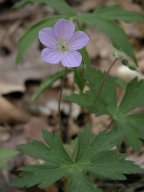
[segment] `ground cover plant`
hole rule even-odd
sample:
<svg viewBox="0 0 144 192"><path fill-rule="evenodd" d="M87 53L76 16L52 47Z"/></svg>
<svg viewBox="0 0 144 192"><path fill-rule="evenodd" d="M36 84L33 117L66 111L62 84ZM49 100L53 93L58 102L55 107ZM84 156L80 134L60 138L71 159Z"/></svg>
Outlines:
<svg viewBox="0 0 144 192"><path fill-rule="evenodd" d="M27 49L38 39L44 46L41 55L41 59L49 65L54 64L62 65L65 69L52 75L41 84L38 90L32 97L32 103L39 97L42 92L55 82L58 78L63 78L60 93L58 105L59 117L59 132L52 133L42 129L42 133L45 143L37 140L31 141L25 144L20 144L17 148L22 151L26 152L30 156L37 159L41 159L42 163L30 165L21 168L21 172L19 176L13 180L11 185L18 188L27 187L31 187L36 185L41 188L45 188L50 185L60 180L63 184L63 191L74 192L84 191L85 192L99 192L103 190L97 187L96 179L125 180L128 174L143 173L143 169L133 162L126 159L126 154L120 152L121 143L125 143L135 151L139 152L142 146L144 137L144 113L137 113L136 109L144 105L143 92L144 94L144 80L139 80L135 78L127 84L123 83L120 79L113 77L109 74L113 66L120 60L121 65L126 65L133 70L138 71L138 65L135 53L129 41L127 36L123 30L119 25L119 20L128 23L137 21L144 22L144 14L136 12L125 10L117 5L102 6L97 8L93 13L78 13L63 0L21 0L14 7L19 7L29 3L41 3L48 4L56 11L57 15L45 18L32 26L26 31L19 41L17 59L17 65L21 62ZM108 115L111 119L110 125L98 134L93 134L88 121L87 126L83 128L75 139L66 144L63 143L63 126L60 111L64 82L67 73L74 73L74 82L79 88L79 93L70 95L65 97L67 101L76 103L97 116ZM89 56L85 47L88 43L90 38L85 31L89 26L95 26L107 35L110 39L115 48L113 55L113 61L109 66L108 70L104 72L92 67ZM121 87L123 93L121 99L117 95L117 87Z"/></svg>

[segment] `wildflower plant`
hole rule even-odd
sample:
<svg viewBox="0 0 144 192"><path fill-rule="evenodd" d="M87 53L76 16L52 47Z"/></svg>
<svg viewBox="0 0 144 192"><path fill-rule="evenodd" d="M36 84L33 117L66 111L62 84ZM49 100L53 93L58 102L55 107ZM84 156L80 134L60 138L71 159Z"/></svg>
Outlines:
<svg viewBox="0 0 144 192"><path fill-rule="evenodd" d="M94 178L117 180L122 180L126 179L126 174L137 173L144 172L141 168L133 162L126 160L126 155L119 152L119 147L123 141L129 146L133 148L136 152L140 151L144 137L144 113L136 114L136 108L144 106L144 81L135 79L126 84L119 79L109 75L109 72L118 60L123 61L131 58L133 65L133 70L138 70L137 60L133 49L123 29L119 27L116 21L132 22L144 20L144 14L126 10L116 5L98 7L93 13L82 13L77 14L76 10L71 7L63 0L22 0L16 4L16 7L22 6L27 3L45 3L52 7L56 12L63 15L58 15L49 17L42 20L30 27L20 39L18 47L17 63L21 62L23 55L33 42L39 37L40 42L45 46L41 54L42 60L50 64L56 64L61 63L66 69L52 75L42 83L39 89L33 97L32 101L38 98L41 93L56 80L63 77L62 86L60 93L58 110L60 123L60 133L50 133L44 129L42 132L45 143L38 141L31 141L25 144L18 145L18 149L22 150L32 157L43 160L42 164L29 165L25 167L21 168L21 172L18 178L14 180L12 185L19 187L29 187L37 185L41 188L45 188L59 180L63 181L64 191L73 192L101 192L102 190L98 188ZM88 126L79 133L77 138L69 143L67 148L63 143L62 136L63 129L60 114L60 106L62 93L66 72L72 72L76 75L74 81L78 86L81 92L65 97L68 101L76 103L86 108L97 116L107 115L111 118L111 122L105 130L95 135L91 132L91 128ZM106 72L102 72L96 69L91 66L89 57L85 47L89 41L89 37L83 30L83 25L85 28L95 25L109 37L117 50L114 54L114 60ZM123 96L120 102L116 92L117 87L121 87L123 91ZM89 90L85 92L83 91L85 86L89 86Z"/></svg>

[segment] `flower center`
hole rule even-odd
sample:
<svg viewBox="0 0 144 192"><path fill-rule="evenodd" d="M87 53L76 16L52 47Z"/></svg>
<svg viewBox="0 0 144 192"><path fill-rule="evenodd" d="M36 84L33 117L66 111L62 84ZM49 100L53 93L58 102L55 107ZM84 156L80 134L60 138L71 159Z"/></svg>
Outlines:
<svg viewBox="0 0 144 192"><path fill-rule="evenodd" d="M59 50L63 52L70 50L69 49L69 42L66 40L62 38L59 40L58 39L57 45Z"/></svg>

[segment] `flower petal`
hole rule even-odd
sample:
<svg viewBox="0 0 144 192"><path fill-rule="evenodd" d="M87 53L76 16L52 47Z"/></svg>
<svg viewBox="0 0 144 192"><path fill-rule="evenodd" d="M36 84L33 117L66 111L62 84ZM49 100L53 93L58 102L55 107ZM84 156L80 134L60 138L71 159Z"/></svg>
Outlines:
<svg viewBox="0 0 144 192"><path fill-rule="evenodd" d="M77 67L81 64L82 58L81 54L79 52L75 51L69 51L71 52L67 52L63 54L61 62L62 62L62 66L63 65L66 67Z"/></svg>
<svg viewBox="0 0 144 192"><path fill-rule="evenodd" d="M43 62L44 61L51 64L55 64L59 63L62 57L62 54L58 49L46 48L44 49L43 50L41 54Z"/></svg>
<svg viewBox="0 0 144 192"><path fill-rule="evenodd" d="M75 27L74 23L68 20L64 19L59 19L61 20L58 20L54 26L54 30L55 34L58 38L62 38L66 39L66 40L71 38L74 32L75 28Z"/></svg>
<svg viewBox="0 0 144 192"><path fill-rule="evenodd" d="M79 31L80 32L75 32L70 40L70 50L72 50L72 51L80 49L86 46L89 40L89 38L87 34L83 32Z"/></svg>
<svg viewBox="0 0 144 192"><path fill-rule="evenodd" d="M48 47L52 48L56 48L56 38L53 28L48 28L50 27L47 28L43 28L43 29L39 31L39 39L41 43Z"/></svg>

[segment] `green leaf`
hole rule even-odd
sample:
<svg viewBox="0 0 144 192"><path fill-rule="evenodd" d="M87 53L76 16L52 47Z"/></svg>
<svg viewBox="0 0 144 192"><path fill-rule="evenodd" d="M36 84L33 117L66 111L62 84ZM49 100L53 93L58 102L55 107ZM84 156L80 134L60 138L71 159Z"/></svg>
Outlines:
<svg viewBox="0 0 144 192"><path fill-rule="evenodd" d="M41 188L45 188L50 185L62 178L66 173L67 172L67 168L66 167L54 166L50 165L47 163L48 164L38 165L27 166L21 170L23 170L23 171L20 175L20 177L15 180L12 184L12 186L23 187L23 186L27 187L31 187L32 186L37 185Z"/></svg>
<svg viewBox="0 0 144 192"><path fill-rule="evenodd" d="M118 77L115 77L115 81L118 87L119 87L123 90L125 91L127 87L127 86L126 82L122 79Z"/></svg>
<svg viewBox="0 0 144 192"><path fill-rule="evenodd" d="M97 9L96 10L94 13L97 17L97 15L105 19L105 18L113 20L120 20L126 22L143 21L144 21L144 14L139 12L137 12L126 10L121 7L117 5L113 5L109 6L103 6Z"/></svg>
<svg viewBox="0 0 144 192"><path fill-rule="evenodd" d="M79 21L80 20L84 23L88 24L89 25L95 25L108 36L111 40L113 44L117 49L122 51L126 53L129 56L137 63L136 59L135 54L131 45L129 42L129 41L126 34L125 33L117 24L117 23L107 18L103 18L101 17L97 14L83 14L78 17Z"/></svg>
<svg viewBox="0 0 144 192"><path fill-rule="evenodd" d="M19 152L11 149L0 149L0 160L3 160L1 159L6 160L17 155L18 153Z"/></svg>
<svg viewBox="0 0 144 192"><path fill-rule="evenodd" d="M7 162L3 160L1 160L0 163L0 171L2 169L6 169L7 167Z"/></svg>
<svg viewBox="0 0 144 192"><path fill-rule="evenodd" d="M23 151L30 155L31 157L40 159L47 160L47 161L51 160L51 155L50 157L51 152L49 147L38 141L32 141L26 144L24 144L18 145L18 149Z"/></svg>
<svg viewBox="0 0 144 192"><path fill-rule="evenodd" d="M70 100L68 101L74 102L82 106L87 108L92 112L99 116L99 115L106 114L110 114L114 112L114 109L116 105L116 92L114 91L116 88L115 78L114 78L110 76L105 74L106 76L104 86L103 83L104 77L104 73L101 72L93 68L89 67L87 67L85 71L85 78L87 82L88 87L89 86L91 90L84 93L76 94L74 94L70 96L65 97L65 99ZM101 88L102 85L102 90ZM98 99L97 97L98 94Z"/></svg>
<svg viewBox="0 0 144 192"><path fill-rule="evenodd" d="M7 161L11 158L17 155L18 153L19 152L11 149L0 149L0 169L3 169L7 167Z"/></svg>
<svg viewBox="0 0 144 192"><path fill-rule="evenodd" d="M95 188L91 181L90 181L88 177L80 172L76 171L76 173L73 173L72 177L70 179L67 191L70 192L81 192L79 191L86 192L102 192L102 190Z"/></svg>
<svg viewBox="0 0 144 192"><path fill-rule="evenodd" d="M46 161L50 162L55 165L64 164L68 162L69 162L70 158L69 160L68 156L63 148L63 146L60 140L56 135L55 137L52 133L49 133L43 137L48 137L49 134L49 140L53 141L51 142L49 147L49 144L48 146L38 141L32 141L26 144L19 145L18 148L23 151L27 153L32 157L37 158L39 158ZM51 146L52 143L53 146Z"/></svg>
<svg viewBox="0 0 144 192"><path fill-rule="evenodd" d="M85 160L87 157L92 158L93 156L97 156L97 153L108 150L119 143L119 140L121 140L121 133L117 133L114 129L114 131L103 131L99 133L96 137L92 137L92 133L88 129L84 129L84 131L80 134L79 135L78 139L79 147L77 151L76 160L77 161L85 161ZM85 147L85 148L83 147L84 145Z"/></svg>
<svg viewBox="0 0 144 192"><path fill-rule="evenodd" d="M48 146L37 141L36 140L35 145L31 144L31 143L23 145L21 149L22 149L32 156L34 157L41 158L46 161L42 164L39 164L27 166L21 169L22 171L20 175L12 184L13 186L22 187L29 187L37 185L41 188L45 188L55 182L63 178L63 177L67 179L68 183L67 190L69 192L77 192L81 191L86 192L102 192L100 189L96 188L92 179L88 176L92 175L96 178L105 178L116 179L120 180L125 178L123 174L126 174L142 172L142 169L137 166L130 161L125 161L125 155L121 154L111 148L114 147L121 136L116 134L116 133L112 135L111 132L104 131L97 135L93 135L90 130L86 128L79 134L78 139L77 148L73 148L75 155L76 153L76 158L73 158L73 156L69 157L61 142L59 137L53 134L43 130L43 135L46 142Z"/></svg>
<svg viewBox="0 0 144 192"><path fill-rule="evenodd" d="M83 91L84 87L86 83L84 75L84 73L87 67L90 66L90 59L86 49L84 48L80 50L80 52L82 56L82 63L80 67L78 68L74 68L74 74L75 82L78 86L81 91Z"/></svg>
<svg viewBox="0 0 144 192"><path fill-rule="evenodd" d="M90 88L96 92L96 95L99 94L99 90L100 92L100 94L98 99L98 101L100 97L101 100L105 100L105 103L111 105L111 106L115 106L116 104L116 92L109 90L115 90L116 88L116 86L115 79L109 75L93 68L94 67L88 67L85 73L85 77L87 82L87 84ZM104 80L104 85L103 83ZM102 90L101 88L102 86Z"/></svg>
<svg viewBox="0 0 144 192"><path fill-rule="evenodd" d="M93 136L91 132L90 127L86 127L78 136L78 143L79 147L78 148L75 160L76 162L80 160L81 158L82 160L82 157L86 150L87 149L82 146L89 146L90 143L93 138Z"/></svg>
<svg viewBox="0 0 144 192"><path fill-rule="evenodd" d="M114 119L116 126L117 129L123 133L125 142L130 146L136 151L137 151L138 153L142 146L142 143L140 139L144 139L144 114L136 114L130 115L130 113L139 107L143 107L144 105L144 101L143 97L144 93L144 82L143 80L139 81L137 79L133 79L127 86L125 93L121 102L118 108L117 107L117 112L111 116L114 118Z"/></svg>
<svg viewBox="0 0 144 192"><path fill-rule="evenodd" d="M84 69L85 71L84 66L80 66L79 68L75 68L74 71L74 81L78 86L81 91L83 91L85 84L84 71Z"/></svg>
<svg viewBox="0 0 144 192"><path fill-rule="evenodd" d="M132 147L136 152L139 152L142 146L141 138L142 139L144 139L144 125L143 127L144 119L144 114L139 114L133 115L121 114L123 115L119 115L119 119L115 119L115 124L117 131L121 132L123 136L125 143ZM119 113L121 112L119 109Z"/></svg>
<svg viewBox="0 0 144 192"><path fill-rule="evenodd" d="M79 105L87 108L89 111L98 115L106 114L108 113L104 103L100 102L100 98L99 101L96 106L94 105L96 94L96 92L92 91L94 92L89 91L85 93L80 92L82 93L77 94L73 94L69 96L65 96L65 99L71 102L77 103Z"/></svg>
<svg viewBox="0 0 144 192"><path fill-rule="evenodd" d="M139 168L139 171L142 171L138 166L129 161L124 161L125 157L125 155L121 154L114 150L111 150L112 147L116 145L121 138L121 134L118 134L115 132L102 131L92 139L88 136L89 140L89 142L87 141L84 145L84 140L87 136L87 131L84 132L80 134L82 134L79 139L79 147L83 145L83 154L79 155L79 149L77 154L80 158L81 157L78 161L79 162L88 162L89 159L91 163L87 163L85 169L89 172L95 175L95 177L106 178L121 180L125 179L124 174L136 173Z"/></svg>
<svg viewBox="0 0 144 192"><path fill-rule="evenodd" d="M63 158L65 162L71 162L71 159L65 150L63 145L59 136L52 133L46 132L48 131L43 130L43 137L46 143L50 146L52 152L52 148L55 154L55 158L57 153L58 158L60 155L62 158L62 160Z"/></svg>
<svg viewBox="0 0 144 192"><path fill-rule="evenodd" d="M144 101L143 97L144 93L144 80L140 81L136 79L132 80L127 86L125 84L124 88L123 99L122 97L121 102L117 101L116 96L116 85L120 86L118 81L114 78L109 76L105 79L105 83L97 100L96 105L94 105L96 96L98 92L101 83L104 77L104 74L98 71L93 68L87 68L85 73L85 77L87 81L87 84L90 88L90 90L84 93L74 94L66 97L67 100L74 102L86 108L91 112L97 115L97 116L105 114L109 115L113 120L114 127L117 132L123 136L124 141L136 151L138 152L142 145L141 139L144 139L144 114L138 114L130 115L138 108L144 106Z"/></svg>
<svg viewBox="0 0 144 192"><path fill-rule="evenodd" d="M49 76L46 80L43 81L38 89L34 94L32 97L31 102L34 102L37 98L38 100L38 98L47 88L51 86L54 82L62 77L63 77L64 73L65 73L64 70L63 71L59 71L54 74ZM66 71L69 72L70 72L70 70Z"/></svg>
<svg viewBox="0 0 144 192"><path fill-rule="evenodd" d="M40 21L33 25L29 28L27 30L22 36L19 41L18 46L18 51L16 61L17 64L21 62L25 53L30 46L31 46L33 42L34 44L34 41L38 40L38 34L39 30L45 27L49 27L53 25L54 25L54 23L61 17L57 16L53 16L46 18Z"/></svg>
<svg viewBox="0 0 144 192"><path fill-rule="evenodd" d="M130 146L136 151L138 152L141 148L142 147L142 143L140 139L144 139L144 122L143 117L144 119L144 114L136 114L130 115L136 108L144 106L144 101L143 97L144 91L144 81L138 81L137 79L133 79L127 86L125 93L120 104L119 103L119 107L116 109L114 114L112 114L112 118L114 119L115 123L115 125L118 131L122 132L125 142Z"/></svg>
<svg viewBox="0 0 144 192"><path fill-rule="evenodd" d="M91 173L97 177L99 176L100 177L107 179L107 178L115 180L124 180L127 178L122 174L126 174L137 173L138 171L138 167L133 163L129 161L124 161L123 159L123 155L118 153L115 151L107 151L109 152L104 151L99 153L96 158L92 159L92 161L91 165L87 168ZM139 170L140 172L140 167Z"/></svg>
<svg viewBox="0 0 144 192"><path fill-rule="evenodd" d="M76 11L71 7L63 0L57 0L59 1L55 0L21 0L21 1L15 4L14 8L22 7L23 6L28 3L41 3L46 4L53 8L55 10L60 13L62 13L70 15L75 15L76 13Z"/></svg>
<svg viewBox="0 0 144 192"><path fill-rule="evenodd" d="M82 61L85 67L89 66L90 64L91 66L90 58L86 49L84 48L80 50L81 56L82 54L82 60L84 61Z"/></svg>
<svg viewBox="0 0 144 192"><path fill-rule="evenodd" d="M135 79L133 79L127 86L126 92L121 102L120 109L122 112L126 113L131 111L138 107L143 107L144 105L144 98L143 100L144 94L144 80L140 80L142 81Z"/></svg>

